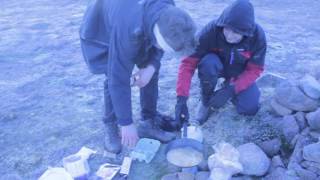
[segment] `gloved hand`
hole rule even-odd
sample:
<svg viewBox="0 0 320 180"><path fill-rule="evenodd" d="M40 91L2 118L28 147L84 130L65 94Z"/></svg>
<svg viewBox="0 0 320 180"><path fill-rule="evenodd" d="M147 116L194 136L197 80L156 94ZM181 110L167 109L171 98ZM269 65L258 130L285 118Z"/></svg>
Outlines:
<svg viewBox="0 0 320 180"><path fill-rule="evenodd" d="M226 86L219 90L215 92L213 96L211 97L209 101L209 105L214 108L219 108L226 104L227 103L229 99L233 98L235 94L235 89L234 85L230 84L227 84Z"/></svg>
<svg viewBox="0 0 320 180"><path fill-rule="evenodd" d="M188 121L189 119L189 114L187 105L187 101L188 97L184 96L178 96L177 99L177 103L175 107L175 121L179 122L182 125L184 121Z"/></svg>

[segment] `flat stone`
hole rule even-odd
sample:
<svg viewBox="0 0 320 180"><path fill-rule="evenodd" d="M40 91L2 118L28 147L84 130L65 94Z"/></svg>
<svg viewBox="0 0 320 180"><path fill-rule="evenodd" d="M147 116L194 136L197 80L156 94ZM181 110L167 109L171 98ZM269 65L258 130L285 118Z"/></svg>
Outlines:
<svg viewBox="0 0 320 180"><path fill-rule="evenodd" d="M253 143L249 143L241 145L237 148L240 154L240 162L243 166L243 170L242 174L247 175L263 176L268 171L270 164L270 160L260 147Z"/></svg>
<svg viewBox="0 0 320 180"><path fill-rule="evenodd" d="M306 160L315 162L320 163L320 143L313 143L315 144L310 144L304 147L303 150L303 158Z"/></svg>
<svg viewBox="0 0 320 180"><path fill-rule="evenodd" d="M291 82L285 81L278 86L275 91L275 97L277 102L281 105L285 107L295 111L299 111L308 112L316 110L318 106L318 102L315 100L305 95L295 84Z"/></svg>
<svg viewBox="0 0 320 180"><path fill-rule="evenodd" d="M311 112L306 115L307 121L309 125L312 130L320 130L320 108L318 109L314 112Z"/></svg>
<svg viewBox="0 0 320 180"><path fill-rule="evenodd" d="M300 165L304 168L315 173L319 176L320 176L320 163L308 161L303 161Z"/></svg>
<svg viewBox="0 0 320 180"><path fill-rule="evenodd" d="M284 168L278 167L280 168L277 168L265 177L264 180L300 180L300 178L293 174L291 174Z"/></svg>
<svg viewBox="0 0 320 180"><path fill-rule="evenodd" d="M317 174L313 172L303 168L298 164L297 163L291 166L292 170L294 170L299 177L304 180L313 180L317 178Z"/></svg>
<svg viewBox="0 0 320 180"><path fill-rule="evenodd" d="M272 99L270 103L270 105L274 113L279 116L284 116L292 114L293 111L292 110L281 105L274 99Z"/></svg>
<svg viewBox="0 0 320 180"><path fill-rule="evenodd" d="M320 97L320 84L316 79L316 78L310 75L305 75L300 81L299 86L308 97L315 99L319 99Z"/></svg>
<svg viewBox="0 0 320 180"><path fill-rule="evenodd" d="M266 141L264 141L260 143L256 144L270 157L274 157L273 156L279 153L281 145L281 140L278 138L274 138L274 139Z"/></svg>
<svg viewBox="0 0 320 180"><path fill-rule="evenodd" d="M299 126L300 130L302 130L306 128L307 126L307 122L305 117L305 113L301 112L296 112L298 113L294 114L294 116Z"/></svg>
<svg viewBox="0 0 320 180"><path fill-rule="evenodd" d="M209 176L210 176L210 172L208 171L201 171L197 173L195 177L195 180L208 180Z"/></svg>
<svg viewBox="0 0 320 180"><path fill-rule="evenodd" d="M273 73L269 72L265 73L263 73L261 77L257 79L257 84L260 88L265 87L272 87L272 88L277 86L287 79L287 78L284 77L278 74Z"/></svg>
<svg viewBox="0 0 320 180"><path fill-rule="evenodd" d="M194 180L194 178L195 178L193 174L188 173L176 172L178 173L174 173L168 174L162 177L161 180Z"/></svg>
<svg viewBox="0 0 320 180"><path fill-rule="evenodd" d="M294 117L295 116L289 115L291 116L284 116L282 122L283 120L282 127L282 132L285 138L286 142L290 143L293 138L299 133L299 127Z"/></svg>

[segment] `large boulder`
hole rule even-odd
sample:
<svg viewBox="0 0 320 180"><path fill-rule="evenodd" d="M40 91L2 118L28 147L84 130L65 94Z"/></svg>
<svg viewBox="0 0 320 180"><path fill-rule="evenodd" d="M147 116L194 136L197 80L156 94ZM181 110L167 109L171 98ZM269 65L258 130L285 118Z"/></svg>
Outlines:
<svg viewBox="0 0 320 180"><path fill-rule="evenodd" d="M277 102L281 105L295 111L307 111L307 112L316 110L318 106L318 102L315 100L310 98L303 93L295 84L291 82L285 81L278 86L275 91L275 97Z"/></svg>
<svg viewBox="0 0 320 180"><path fill-rule="evenodd" d="M312 130L320 130L320 107L317 111L309 113L306 115L307 121L309 125Z"/></svg>
<svg viewBox="0 0 320 180"><path fill-rule="evenodd" d="M283 117L282 128L282 132L286 140L286 142L290 143L293 138L299 133L299 126L296 121L294 116L290 115L291 116L287 116Z"/></svg>
<svg viewBox="0 0 320 180"><path fill-rule="evenodd" d="M320 163L320 142L317 143L311 144L310 144L304 147L303 150L303 158L306 160L314 162Z"/></svg>
<svg viewBox="0 0 320 180"><path fill-rule="evenodd" d="M278 74L273 73L269 72L265 73L263 73L261 77L257 79L257 85L262 88L263 87L275 87L282 83L282 82L286 80L286 78Z"/></svg>
<svg viewBox="0 0 320 180"><path fill-rule="evenodd" d="M313 76L309 75L305 75L300 81L299 85L301 89L302 89L305 94L311 98L315 99L319 99L320 97L320 84Z"/></svg>
<svg viewBox="0 0 320 180"><path fill-rule="evenodd" d="M261 149L260 147L253 143L249 143L241 145L237 148L240 154L240 161L243 167L243 170L242 174L248 175L263 176L268 171L270 164L270 160L267 156Z"/></svg>

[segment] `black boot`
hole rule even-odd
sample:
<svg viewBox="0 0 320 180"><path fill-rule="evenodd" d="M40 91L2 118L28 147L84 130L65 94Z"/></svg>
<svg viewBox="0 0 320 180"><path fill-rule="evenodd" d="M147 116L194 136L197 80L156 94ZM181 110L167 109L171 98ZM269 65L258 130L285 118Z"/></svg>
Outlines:
<svg viewBox="0 0 320 180"><path fill-rule="evenodd" d="M148 138L158 140L163 143L166 143L175 139L176 135L173 133L162 130L158 125L157 126L154 119L148 119L146 120L141 120L139 123L138 129L138 133L140 138Z"/></svg>
<svg viewBox="0 0 320 180"><path fill-rule="evenodd" d="M116 121L110 121L108 122L104 122L105 124L105 134L104 147L106 151L117 154L120 153L121 149L121 139L120 139L118 127Z"/></svg>

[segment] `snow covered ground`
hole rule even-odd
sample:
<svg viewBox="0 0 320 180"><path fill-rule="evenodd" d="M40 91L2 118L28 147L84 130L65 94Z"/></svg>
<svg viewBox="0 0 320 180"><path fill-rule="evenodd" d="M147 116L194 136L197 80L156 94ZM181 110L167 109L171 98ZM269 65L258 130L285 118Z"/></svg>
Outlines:
<svg viewBox="0 0 320 180"><path fill-rule="evenodd" d="M63 157L76 152L84 145L97 150L102 154L103 148L103 125L101 121L103 102L103 76L91 75L84 64L80 50L78 34L79 26L88 0L29 0L25 1L1 0L0 5L0 135L0 179L5 179L6 174L18 175L26 179L36 179L45 171L48 166L59 166ZM268 51L266 61L266 71L275 72L290 79L299 77L306 73L316 74L320 66L320 0L280 0L276 1L264 0L254 0L257 21L262 25L266 32L268 43ZM212 116L209 121L204 127L207 138L205 142L208 146L223 140L238 145L244 142L265 138L274 135L272 129L264 124L265 119L269 116L267 109L263 102L267 102L272 94L268 89L263 89L262 108L258 115L253 118L249 118L236 115L231 105L221 110L220 114ZM160 79L160 86L159 111L170 115L174 115L176 74L179 61L167 55L163 58ZM206 23L217 17L231 0L177 0L177 6L182 7L191 14L199 28L203 27ZM175 170L163 160L163 146L151 166L136 162L132 171L132 179L158 179L166 172ZM192 114L199 97L198 80L195 76L191 92L192 98L188 101ZM133 88L133 109L135 120L139 119L139 107L138 90ZM93 170L108 159L97 156L91 162Z"/></svg>

